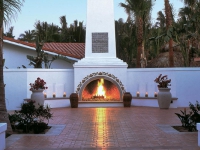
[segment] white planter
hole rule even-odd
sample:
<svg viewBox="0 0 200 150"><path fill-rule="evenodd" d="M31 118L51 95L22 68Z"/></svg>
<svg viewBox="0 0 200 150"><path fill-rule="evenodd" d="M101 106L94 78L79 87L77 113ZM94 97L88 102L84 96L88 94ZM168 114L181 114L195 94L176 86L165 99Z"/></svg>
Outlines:
<svg viewBox="0 0 200 150"><path fill-rule="evenodd" d="M6 148L5 137L5 132L7 129L7 123L0 123L0 150L4 150Z"/></svg>
<svg viewBox="0 0 200 150"><path fill-rule="evenodd" d="M35 101L35 105L37 109L39 106L40 105L44 105L44 98L43 89L38 89L40 90L32 90L31 99L31 100Z"/></svg>
<svg viewBox="0 0 200 150"><path fill-rule="evenodd" d="M159 88L158 96L157 96L159 107L162 109L168 109L170 105L172 98L172 96L170 90L172 89L168 88Z"/></svg>

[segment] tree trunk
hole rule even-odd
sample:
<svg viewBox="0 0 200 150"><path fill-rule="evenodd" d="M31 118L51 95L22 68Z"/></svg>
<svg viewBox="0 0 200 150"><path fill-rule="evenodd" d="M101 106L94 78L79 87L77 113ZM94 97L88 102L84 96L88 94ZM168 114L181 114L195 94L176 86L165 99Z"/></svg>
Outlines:
<svg viewBox="0 0 200 150"><path fill-rule="evenodd" d="M170 8L169 0L164 0L165 4L165 8L166 20L166 26L168 30L172 25L171 7ZM174 67L174 63L173 48L173 41L171 38L169 41L169 67Z"/></svg>
<svg viewBox="0 0 200 150"><path fill-rule="evenodd" d="M143 21L141 17L140 16L137 20L137 28L138 26L137 33L137 62L136 66L137 68L141 68L141 62L140 64L142 50L143 44Z"/></svg>
<svg viewBox="0 0 200 150"><path fill-rule="evenodd" d="M141 68L141 66L140 62L142 49L142 45L137 45L137 65L136 63L137 67L136 65L137 68Z"/></svg>
<svg viewBox="0 0 200 150"><path fill-rule="evenodd" d="M3 74L3 64L4 66L3 59L3 27L4 26L0 25L0 123L7 123L7 128L8 126L6 133L8 134L12 134L12 130L8 116L7 110L6 108L5 93L4 85Z"/></svg>
<svg viewBox="0 0 200 150"><path fill-rule="evenodd" d="M174 40L170 39L169 44L169 67L174 67L174 58L173 45L173 41Z"/></svg>
<svg viewBox="0 0 200 150"><path fill-rule="evenodd" d="M3 1L1 1L0 6L0 123L7 123L7 129L6 133L8 134L12 134L12 130L10 122L8 116L7 109L6 109L5 92L4 82L3 73L4 62L3 59L3 15L4 17L3 8Z"/></svg>

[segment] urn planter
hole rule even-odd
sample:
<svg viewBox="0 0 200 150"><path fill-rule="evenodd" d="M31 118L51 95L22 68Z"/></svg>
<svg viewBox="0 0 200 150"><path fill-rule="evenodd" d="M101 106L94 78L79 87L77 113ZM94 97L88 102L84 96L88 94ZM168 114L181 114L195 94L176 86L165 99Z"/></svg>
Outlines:
<svg viewBox="0 0 200 150"><path fill-rule="evenodd" d="M39 90L32 90L31 99L31 100L35 101L35 102L36 109L37 107L38 109L39 105L44 105L44 96L43 91L45 90L41 89L37 89Z"/></svg>
<svg viewBox="0 0 200 150"><path fill-rule="evenodd" d="M70 100L71 108L78 108L78 94L76 93L72 93L70 96Z"/></svg>
<svg viewBox="0 0 200 150"><path fill-rule="evenodd" d="M125 94L124 92L123 101L124 107L131 107L132 95L131 96L130 92L126 92Z"/></svg>
<svg viewBox="0 0 200 150"><path fill-rule="evenodd" d="M172 97L171 92L170 93L171 88L159 88L159 91L157 96L159 108L164 109L168 109L170 105Z"/></svg>

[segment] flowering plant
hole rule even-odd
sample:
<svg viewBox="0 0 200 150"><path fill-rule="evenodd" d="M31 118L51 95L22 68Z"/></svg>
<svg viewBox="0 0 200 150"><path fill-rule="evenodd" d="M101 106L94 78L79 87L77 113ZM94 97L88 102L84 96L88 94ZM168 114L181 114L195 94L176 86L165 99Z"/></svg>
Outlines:
<svg viewBox="0 0 200 150"><path fill-rule="evenodd" d="M42 79L41 80L38 76L37 80L35 80L35 83L30 83L29 85L31 86L30 91L35 90L41 89L45 89L49 88L45 86L46 82Z"/></svg>
<svg viewBox="0 0 200 150"><path fill-rule="evenodd" d="M167 75L162 76L162 74L160 74L154 81L154 82L158 83L158 88L169 88L167 87L172 85L168 83L172 82L171 81L171 79L168 79Z"/></svg>

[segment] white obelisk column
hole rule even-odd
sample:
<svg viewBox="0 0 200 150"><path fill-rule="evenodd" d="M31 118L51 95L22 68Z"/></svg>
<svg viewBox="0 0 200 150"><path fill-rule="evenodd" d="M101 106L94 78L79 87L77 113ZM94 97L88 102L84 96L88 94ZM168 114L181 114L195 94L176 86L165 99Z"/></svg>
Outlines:
<svg viewBox="0 0 200 150"><path fill-rule="evenodd" d="M116 57L116 49L115 30L114 9L114 4L113 0L87 0L87 14L86 33L85 58L81 60L74 64L74 67L77 67L86 65L94 65L98 66L107 65L119 65L125 67L128 65L121 60Z"/></svg>
<svg viewBox="0 0 200 150"><path fill-rule="evenodd" d="M116 52L115 31L115 26L114 13L114 9L113 0L87 0L87 14L86 35L86 45L85 58L97 58L95 57L101 58L99 57L108 58L116 58Z"/></svg>

